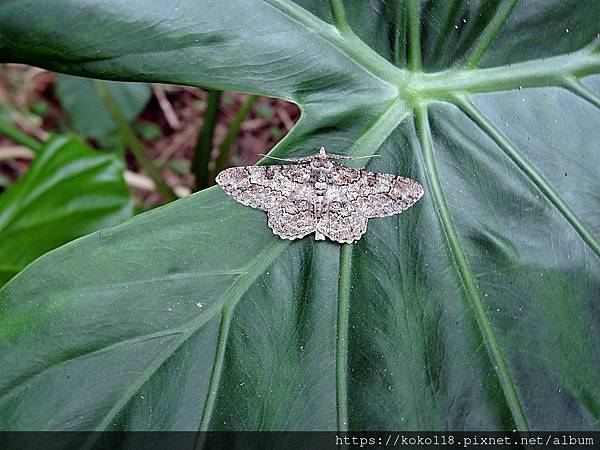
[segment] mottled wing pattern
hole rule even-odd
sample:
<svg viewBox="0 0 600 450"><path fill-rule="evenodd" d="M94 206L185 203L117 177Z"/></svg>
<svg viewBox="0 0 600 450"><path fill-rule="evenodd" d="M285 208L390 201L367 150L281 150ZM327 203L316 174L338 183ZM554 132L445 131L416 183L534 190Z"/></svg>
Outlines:
<svg viewBox="0 0 600 450"><path fill-rule="evenodd" d="M275 234L284 239L298 239L316 231L316 220L314 210L314 189L308 185L303 187L299 192L293 194L281 203L275 208L271 209L267 212L268 218L268 224Z"/></svg>
<svg viewBox="0 0 600 450"><path fill-rule="evenodd" d="M419 183L411 179L387 174L370 172L334 165L328 176L326 188L323 196L323 183L311 178L311 166L308 162L289 165L255 166L231 168L220 173L216 180L226 193L242 204L267 211L268 224L275 234L285 239L298 239L317 231L317 240L321 234L334 241L345 243L355 242L366 232L368 218L389 216L403 212L423 196L423 189ZM320 183L318 195L316 187Z"/></svg>
<svg viewBox="0 0 600 450"><path fill-rule="evenodd" d="M332 192L326 202L325 210L316 227L318 231L332 240L342 243L352 243L359 240L362 235L366 232L368 219L351 203L344 198L341 192L335 194Z"/></svg>
<svg viewBox="0 0 600 450"><path fill-rule="evenodd" d="M250 207L268 211L277 207L300 188L306 187L310 176L310 168L306 165L272 165L268 166L257 166L235 167L224 170L216 177L216 181L227 194L239 202Z"/></svg>
<svg viewBox="0 0 600 450"><path fill-rule="evenodd" d="M301 238L315 231L316 222L314 211L314 199L315 195L314 186L308 182L310 177L310 166L303 164L283 165L237 167L224 170L218 176L216 181L226 193L242 204L267 211L268 217L268 224L275 234L285 239L296 239Z"/></svg>
<svg viewBox="0 0 600 450"><path fill-rule="evenodd" d="M333 186L338 187L340 191L361 215L367 218L392 216L406 210L423 196L423 187L414 180L404 177L349 168L341 166L335 166L331 178Z"/></svg>

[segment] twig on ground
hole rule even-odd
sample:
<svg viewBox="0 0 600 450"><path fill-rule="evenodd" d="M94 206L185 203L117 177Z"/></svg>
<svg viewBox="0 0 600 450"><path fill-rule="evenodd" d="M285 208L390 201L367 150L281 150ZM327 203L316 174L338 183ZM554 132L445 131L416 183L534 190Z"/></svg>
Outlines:
<svg viewBox="0 0 600 450"><path fill-rule="evenodd" d="M286 129L288 131L292 129L294 125L294 121L293 121L285 108L279 108L275 111L277 111L277 116L280 118Z"/></svg>
<svg viewBox="0 0 600 450"><path fill-rule="evenodd" d="M0 147L0 161L5 160L17 159L21 159L30 160L35 158L35 152L29 148L25 146L19 145L5 145Z"/></svg>
<svg viewBox="0 0 600 450"><path fill-rule="evenodd" d="M143 191L152 192L156 191L156 186L152 179L142 174L128 170L126 170L124 174L124 178L127 185L133 188L138 189ZM175 186L173 189L178 197L180 198L191 194L191 191L188 187L179 185L181 186Z"/></svg>
<svg viewBox="0 0 600 450"><path fill-rule="evenodd" d="M181 123L173 107L169 101L165 93L163 85L158 85L154 84L153 87L153 91L155 96L167 122L173 130L177 130L181 128Z"/></svg>
<svg viewBox="0 0 600 450"><path fill-rule="evenodd" d="M164 165L178 149L182 146L194 135L198 132L198 127L194 124L186 127L179 133L177 133L170 143L161 152L159 156L156 160L156 164L160 166Z"/></svg>

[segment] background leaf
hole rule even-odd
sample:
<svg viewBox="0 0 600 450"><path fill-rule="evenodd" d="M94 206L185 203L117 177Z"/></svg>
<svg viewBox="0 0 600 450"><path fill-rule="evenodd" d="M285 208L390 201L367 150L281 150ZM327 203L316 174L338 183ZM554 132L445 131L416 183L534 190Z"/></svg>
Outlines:
<svg viewBox="0 0 600 450"><path fill-rule="evenodd" d="M279 156L299 156L322 144L333 152L357 155L381 154L367 164L369 169L411 176L425 185L424 199L403 215L370 221L367 235L354 247L304 240L291 243L272 236L263 213L239 205L214 188L134 218L110 230L99 232L40 259L0 292L0 427L5 429L186 430L387 430L598 429L600 413L600 338L598 298L600 291L600 191L595 170L600 164L600 56L595 19L600 2L472 2L326 2L276 0L215 2L191 0L171 4L156 3L80 0L7 2L0 7L0 46L3 58L90 77L182 83L283 97L302 106L302 120L273 152Z"/></svg>
<svg viewBox="0 0 600 450"><path fill-rule="evenodd" d="M92 80L84 78L58 74L56 82L56 94L60 100L61 106L69 115L73 123L74 129L83 136L97 139L104 138L108 135L117 131L117 126L109 112L100 99ZM123 83L102 81L106 89L126 120L131 122L138 116L148 102L151 96L151 90L149 85L144 83Z"/></svg>
<svg viewBox="0 0 600 450"><path fill-rule="evenodd" d="M0 284L4 284L28 264L41 255L65 243L84 235L123 220L132 214L128 196L128 190L123 180L123 163L114 155L99 153L80 141L71 138L55 137L43 146L37 157L26 174L6 192L0 195Z"/></svg>

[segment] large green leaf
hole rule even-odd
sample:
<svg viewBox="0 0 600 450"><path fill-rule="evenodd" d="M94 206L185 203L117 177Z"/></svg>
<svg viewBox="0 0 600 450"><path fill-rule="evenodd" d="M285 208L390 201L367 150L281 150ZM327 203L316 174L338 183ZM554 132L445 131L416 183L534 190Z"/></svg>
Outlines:
<svg viewBox="0 0 600 450"><path fill-rule="evenodd" d="M192 84L282 97L301 105L303 118L273 153L296 156L310 151L297 148L325 145L330 151L359 155L380 154L367 167L413 177L424 185L425 197L401 216L370 220L368 233L357 245L344 247L310 238L291 243L270 234L264 213L239 205L214 187L73 243L40 259L5 287L0 298L0 429L300 430L305 429L600 429L600 243L600 188L596 170L600 163L600 56L597 38L600 1L482 1L426 2L253 0L153 2L130 0L11 0L0 5L0 50L3 58L85 76Z"/></svg>
<svg viewBox="0 0 600 450"><path fill-rule="evenodd" d="M4 194L0 195L0 285L4 284L28 264L41 255L63 244L79 237L123 220L132 215L128 189L123 179L123 162L113 155L99 153L76 139L57 136L44 145L26 174Z"/></svg>
<svg viewBox="0 0 600 450"><path fill-rule="evenodd" d="M117 126L108 110L102 101L97 91L93 80L66 75L59 75L56 80L56 94L60 101L62 109L69 114L74 129L83 136L99 139L104 138L117 131ZM133 121L141 112L148 102L151 96L151 89L148 84L142 83L102 82L124 118L128 121Z"/></svg>

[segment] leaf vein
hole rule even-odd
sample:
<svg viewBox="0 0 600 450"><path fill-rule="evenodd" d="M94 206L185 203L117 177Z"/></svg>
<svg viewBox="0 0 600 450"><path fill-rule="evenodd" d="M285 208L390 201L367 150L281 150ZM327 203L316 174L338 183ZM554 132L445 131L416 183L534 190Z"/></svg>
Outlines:
<svg viewBox="0 0 600 450"><path fill-rule="evenodd" d="M465 60L465 65L470 68L474 68L478 64L497 36L500 31L506 23L511 14L513 9L517 2L517 0L508 0L499 6L491 20L484 29L471 48Z"/></svg>
<svg viewBox="0 0 600 450"><path fill-rule="evenodd" d="M419 104L416 109L416 125L419 138L422 156L425 164L426 177L431 188L433 200L445 237L445 241L459 274L467 298L472 308L489 356L495 368L506 401L516 425L520 431L529 431L529 426L501 349L484 307L483 302L475 283L473 274L469 266L447 205L438 176L433 155L433 145L429 123L427 107Z"/></svg>
<svg viewBox="0 0 600 450"><path fill-rule="evenodd" d="M596 255L600 256L600 243L591 232L561 197L539 173L524 159L516 148L501 131L496 128L473 104L464 97L456 97L456 103L467 116L485 133L492 139L509 158L531 181L535 185L551 204L555 207Z"/></svg>

